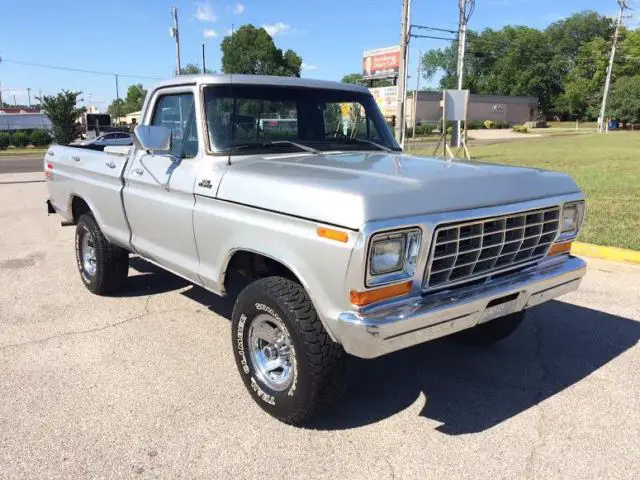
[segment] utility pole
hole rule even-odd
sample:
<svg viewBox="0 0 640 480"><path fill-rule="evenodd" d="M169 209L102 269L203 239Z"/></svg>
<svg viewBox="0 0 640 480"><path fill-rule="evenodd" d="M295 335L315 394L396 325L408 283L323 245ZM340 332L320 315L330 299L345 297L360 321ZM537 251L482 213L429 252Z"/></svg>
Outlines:
<svg viewBox="0 0 640 480"><path fill-rule="evenodd" d="M202 43L202 73L204 74L206 73L205 58L205 45L206 44Z"/></svg>
<svg viewBox="0 0 640 480"><path fill-rule="evenodd" d="M179 28L178 23L178 15L177 8L173 6L172 11L173 25L170 29L170 35L175 39L176 47L176 75L181 75L180 50Z"/></svg>
<svg viewBox="0 0 640 480"><path fill-rule="evenodd" d="M405 119L406 85L407 55L409 35L408 29L409 19L410 0L403 0L402 5L401 35L400 46L400 59L398 82L398 101L396 113L395 136L397 141L401 142L403 138Z"/></svg>
<svg viewBox="0 0 640 480"><path fill-rule="evenodd" d="M0 81L0 108L3 108L4 106L2 98L2 85Z"/></svg>
<svg viewBox="0 0 640 480"><path fill-rule="evenodd" d="M120 116L120 108L119 89L118 74L115 74L115 78L116 96L116 121L117 123Z"/></svg>
<svg viewBox="0 0 640 480"><path fill-rule="evenodd" d="M26 87L28 88L26 89L28 94L28 107L31 107L31 97L30 95L31 89L30 87Z"/></svg>
<svg viewBox="0 0 640 480"><path fill-rule="evenodd" d="M417 73L416 86L414 93L413 104L412 114L413 112L413 121L412 138L415 138L416 133L417 119L417 114L418 96L421 71L422 56L422 52L420 49L418 57Z"/></svg>
<svg viewBox="0 0 640 480"><path fill-rule="evenodd" d="M458 46L457 69L457 89L462 91L464 68L464 60L466 48L466 33L468 21L475 7L475 0L459 0L459 19ZM462 123L459 119L457 122L455 139L456 147L461 147L462 137Z"/></svg>
<svg viewBox="0 0 640 480"><path fill-rule="evenodd" d="M600 114L599 133L603 133L605 129L606 118L605 120L606 107L610 86L612 72L619 35L623 17L624 10L628 8L627 0L618 0L618 2L620 9L614 35L612 47L605 83L603 97Z"/></svg>

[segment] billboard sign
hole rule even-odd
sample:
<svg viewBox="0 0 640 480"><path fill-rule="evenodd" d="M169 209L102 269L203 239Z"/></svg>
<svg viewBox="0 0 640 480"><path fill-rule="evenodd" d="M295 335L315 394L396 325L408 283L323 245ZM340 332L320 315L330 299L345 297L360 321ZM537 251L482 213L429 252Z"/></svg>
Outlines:
<svg viewBox="0 0 640 480"><path fill-rule="evenodd" d="M377 87L369 89L380 109L384 117L390 117L396 115L398 100L398 86L388 86L386 87Z"/></svg>
<svg viewBox="0 0 640 480"><path fill-rule="evenodd" d="M365 51L363 55L362 66L362 75L364 79L385 78L391 78L399 76L400 56L400 46L394 46L373 50Z"/></svg>

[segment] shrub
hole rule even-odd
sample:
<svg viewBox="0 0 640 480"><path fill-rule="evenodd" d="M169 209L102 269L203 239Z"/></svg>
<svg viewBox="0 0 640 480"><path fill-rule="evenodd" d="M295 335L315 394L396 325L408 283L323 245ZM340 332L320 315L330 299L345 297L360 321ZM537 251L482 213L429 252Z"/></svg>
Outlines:
<svg viewBox="0 0 640 480"><path fill-rule="evenodd" d="M515 125L511 128L514 132L523 133L528 133L528 129L526 126L522 125Z"/></svg>
<svg viewBox="0 0 640 480"><path fill-rule="evenodd" d="M484 124L484 128L488 129L492 129L495 128L495 124L493 121L489 120L486 120L482 123Z"/></svg>
<svg viewBox="0 0 640 480"><path fill-rule="evenodd" d="M31 144L37 147L43 147L47 146L51 143L51 139L50 134L46 131L41 129L37 129L32 131L30 135L30 140Z"/></svg>
<svg viewBox="0 0 640 480"><path fill-rule="evenodd" d="M437 124L437 129L441 132L443 132L444 128L443 127L443 122L444 121L440 120L439 121ZM447 121L446 124L447 129L451 127L457 123L453 121Z"/></svg>
<svg viewBox="0 0 640 480"><path fill-rule="evenodd" d="M429 135L436 129L436 125L431 123L422 123L424 124L417 125L416 128L416 135Z"/></svg>
<svg viewBox="0 0 640 480"><path fill-rule="evenodd" d="M11 138L11 142L15 147L20 148L26 147L29 143L29 136L26 132L22 131L18 131L14 133L13 134Z"/></svg>
<svg viewBox="0 0 640 480"><path fill-rule="evenodd" d="M449 133L449 136L452 132L453 128L453 126L448 126L446 131L448 135Z"/></svg>
<svg viewBox="0 0 640 480"><path fill-rule="evenodd" d="M473 120L467 122L467 130L473 130L484 129L485 127L484 122L480 120Z"/></svg>
<svg viewBox="0 0 640 480"><path fill-rule="evenodd" d="M2 150L7 149L10 143L10 138L8 134L3 132L0 132L0 150Z"/></svg>
<svg viewBox="0 0 640 480"><path fill-rule="evenodd" d="M496 121L495 124L494 128L499 129L506 129L511 128L511 126L509 122L505 121Z"/></svg>

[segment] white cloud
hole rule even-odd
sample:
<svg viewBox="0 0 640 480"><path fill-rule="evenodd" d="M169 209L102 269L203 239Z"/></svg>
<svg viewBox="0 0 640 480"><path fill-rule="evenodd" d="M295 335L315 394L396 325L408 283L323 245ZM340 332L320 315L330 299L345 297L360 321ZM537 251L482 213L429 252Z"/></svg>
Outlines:
<svg viewBox="0 0 640 480"><path fill-rule="evenodd" d="M204 37L209 38L213 38L218 36L217 32L213 29L205 29L204 32Z"/></svg>
<svg viewBox="0 0 640 480"><path fill-rule="evenodd" d="M215 22L217 19L217 17L213 10L212 4L208 2L206 3L198 3L195 16L199 21L208 22Z"/></svg>
<svg viewBox="0 0 640 480"><path fill-rule="evenodd" d="M237 3L234 7L233 12L234 14L238 14L238 15L243 13L245 9L245 7L243 4L239 3Z"/></svg>
<svg viewBox="0 0 640 480"><path fill-rule="evenodd" d="M317 70L318 67L315 65L308 64L303 62L301 65L301 69L310 71Z"/></svg>
<svg viewBox="0 0 640 480"><path fill-rule="evenodd" d="M278 22L274 24L267 24L262 26L267 32L271 37L289 32L291 30L291 26L282 22Z"/></svg>

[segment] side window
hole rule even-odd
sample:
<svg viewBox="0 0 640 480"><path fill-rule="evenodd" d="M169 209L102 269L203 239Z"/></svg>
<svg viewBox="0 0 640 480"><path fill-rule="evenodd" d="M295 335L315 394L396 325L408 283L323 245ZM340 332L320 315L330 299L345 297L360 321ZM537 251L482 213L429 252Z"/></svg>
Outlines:
<svg viewBox="0 0 640 480"><path fill-rule="evenodd" d="M171 131L171 148L170 153L177 158L193 158L198 152L197 132L195 118L194 97L192 93L161 95L155 105L154 112L151 124L154 125L168 127Z"/></svg>

